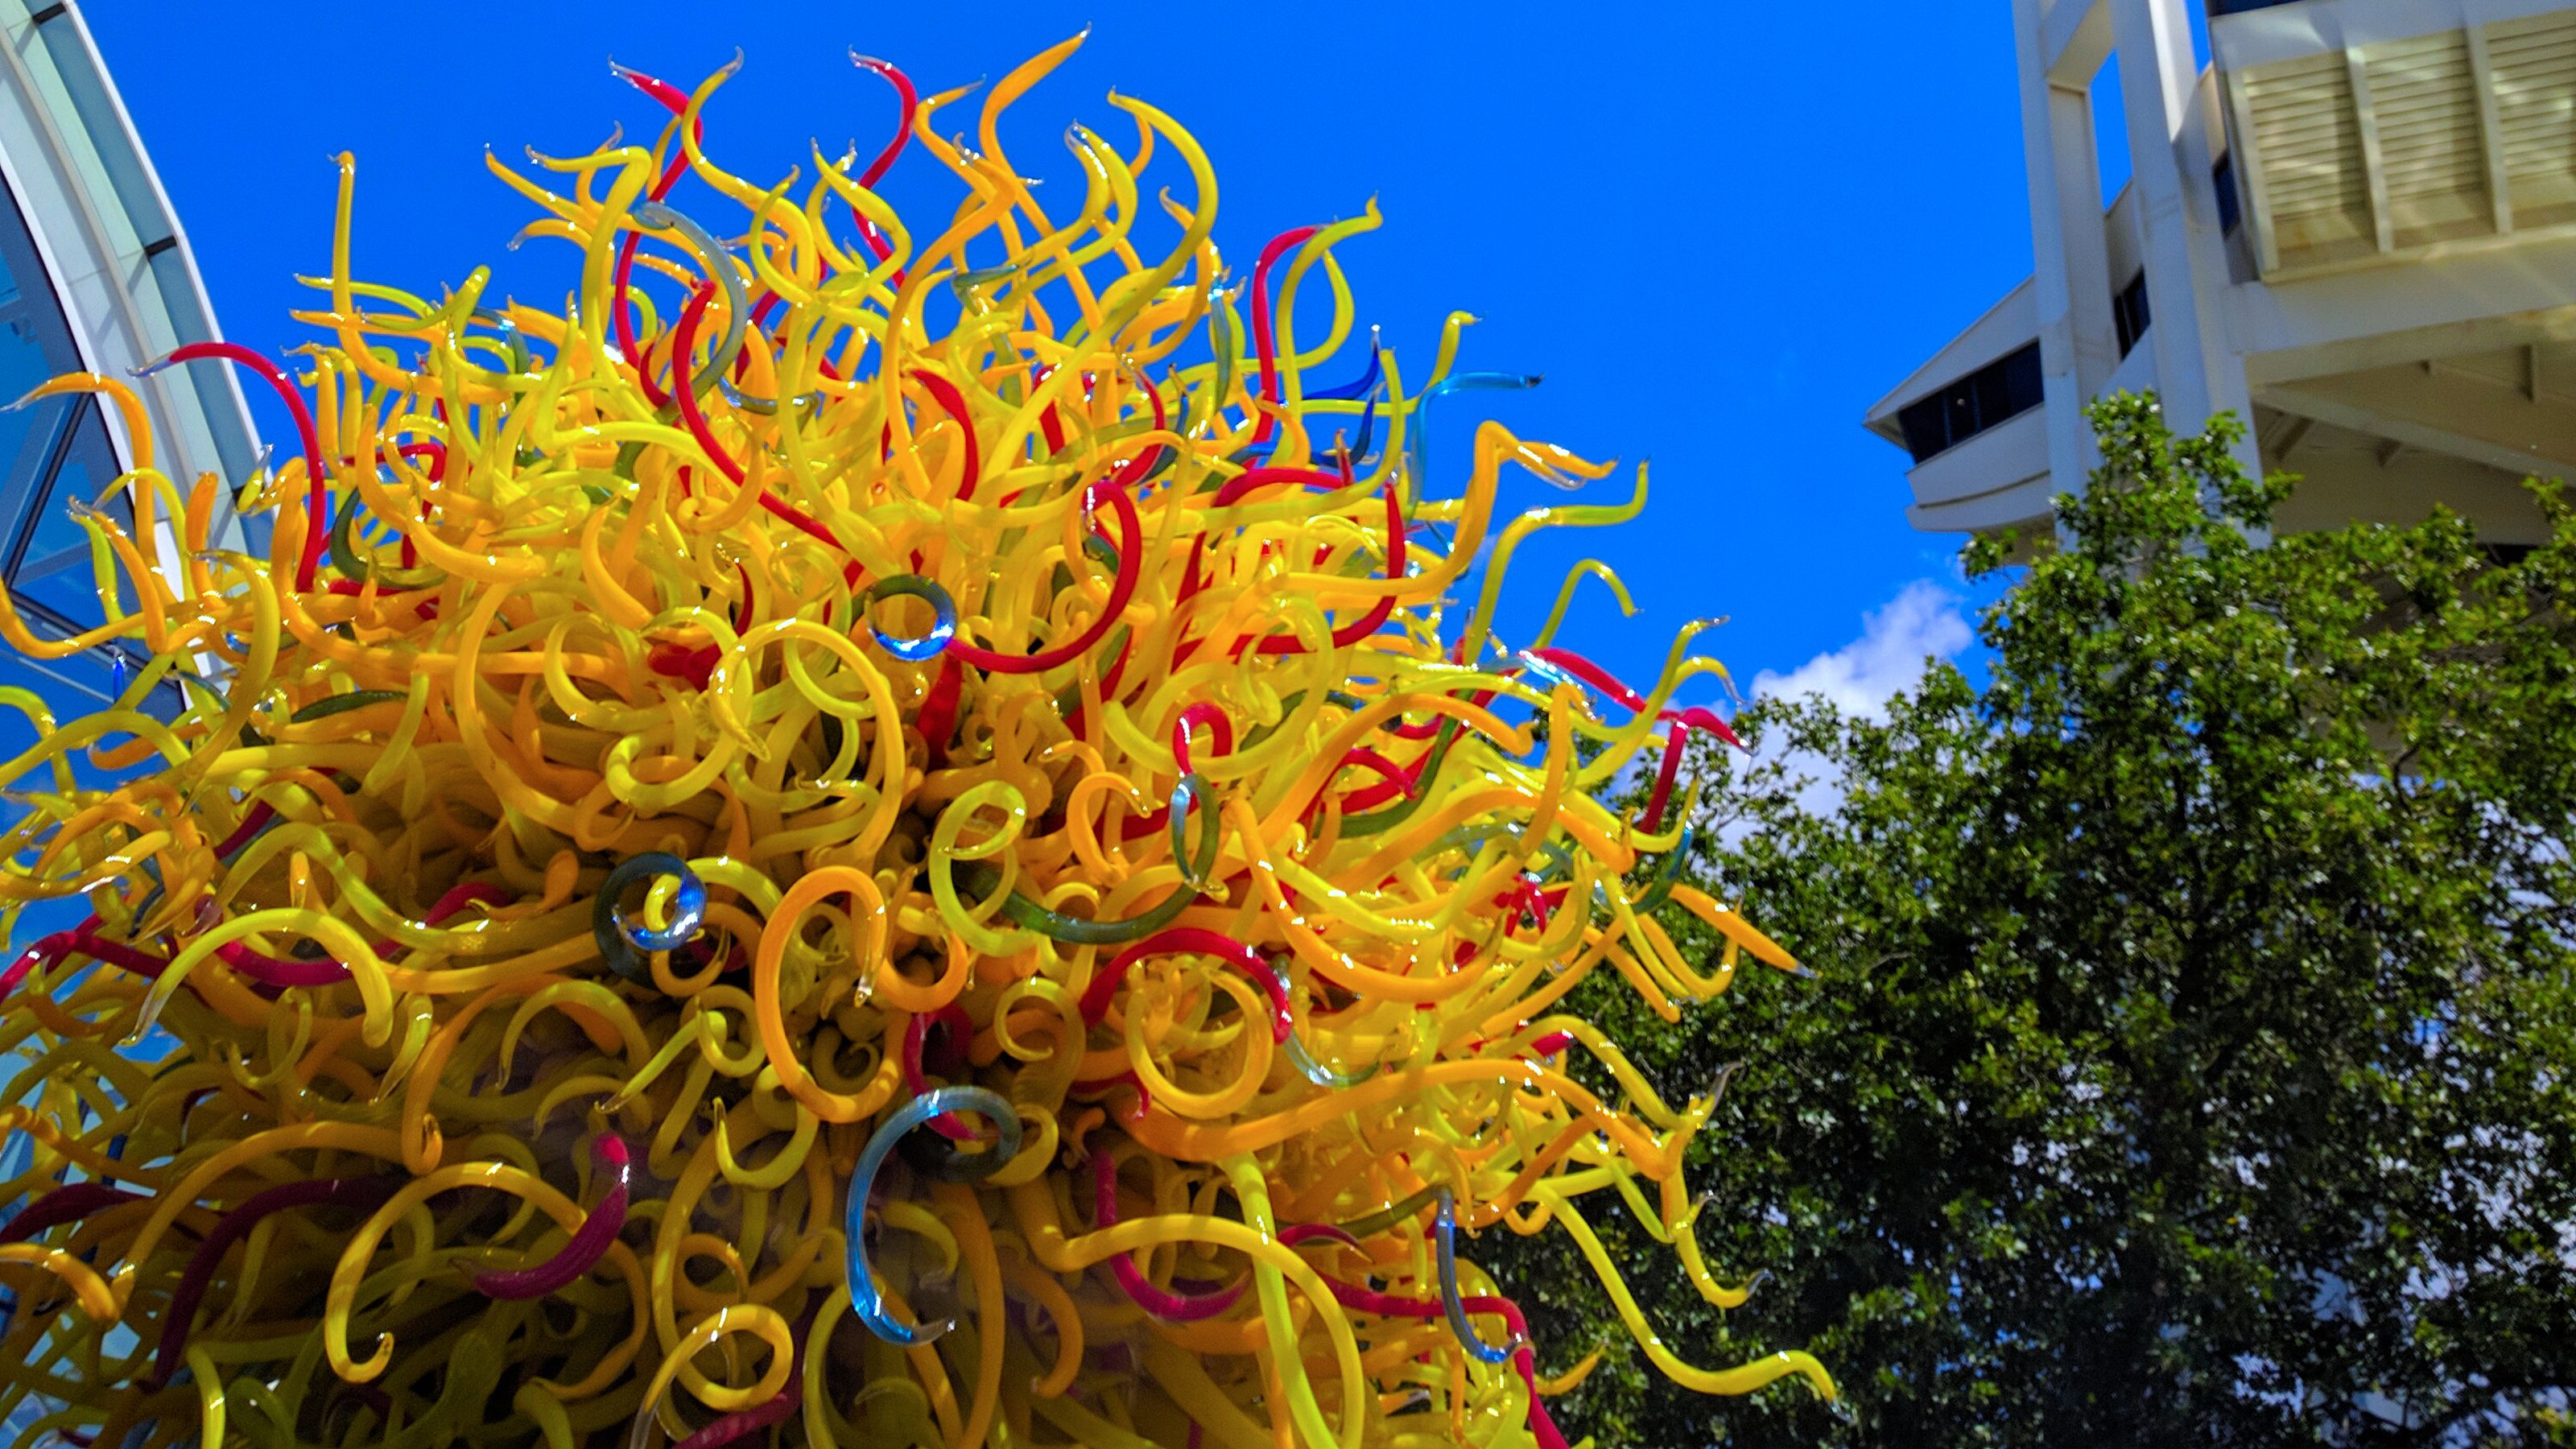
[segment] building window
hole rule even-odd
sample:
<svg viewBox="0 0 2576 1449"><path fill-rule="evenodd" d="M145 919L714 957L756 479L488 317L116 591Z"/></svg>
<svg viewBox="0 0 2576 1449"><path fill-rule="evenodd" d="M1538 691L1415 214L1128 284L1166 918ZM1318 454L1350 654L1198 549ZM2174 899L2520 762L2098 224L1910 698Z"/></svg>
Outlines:
<svg viewBox="0 0 2576 1449"><path fill-rule="evenodd" d="M95 397L74 394L47 399L37 406L0 414L0 571L21 614L38 634L66 639L106 622L88 536L75 509L100 505L120 524L132 528L131 504L114 484L122 472ZM19 396L54 375L82 370L71 327L20 211L4 187L0 192L0 394ZM138 650L99 648L45 667L42 673L99 701L114 699ZM152 701L165 709L178 701L175 689L164 689ZM58 709L71 702L56 695Z"/></svg>
<svg viewBox="0 0 2576 1449"><path fill-rule="evenodd" d="M2221 155L2213 167L2212 177L2222 235L2232 235L2241 224L2241 201L2232 160L2232 153Z"/></svg>
<svg viewBox="0 0 2576 1449"><path fill-rule="evenodd" d="M2142 269L2113 299L2113 311L2119 351L2123 359L2130 353L2149 327L2150 317L2145 275Z"/></svg>
<svg viewBox="0 0 2576 1449"><path fill-rule="evenodd" d="M2044 398L2039 347L2036 341L2005 357L1987 365L1900 409L1897 421L1917 465L1976 435L2040 406Z"/></svg>
<svg viewBox="0 0 2576 1449"><path fill-rule="evenodd" d="M2247 12L2293 3L2300 3L2300 0L2208 0L2207 9L2212 17Z"/></svg>

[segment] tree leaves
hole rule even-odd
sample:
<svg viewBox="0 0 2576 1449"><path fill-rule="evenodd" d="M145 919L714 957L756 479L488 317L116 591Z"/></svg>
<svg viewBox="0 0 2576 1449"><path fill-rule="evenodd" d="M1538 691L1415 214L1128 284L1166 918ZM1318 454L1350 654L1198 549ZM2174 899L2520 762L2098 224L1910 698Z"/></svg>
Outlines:
<svg viewBox="0 0 2576 1449"><path fill-rule="evenodd" d="M1985 683L1940 665L1874 724L1812 702L1764 701L1737 722L1765 765L1692 744L1709 779L1692 878L1746 909L1822 978L1753 974L1669 1028L1611 984L1571 997L1669 1087L1744 1062L1689 1165L1691 1187L1716 1194L1698 1230L1720 1276L1775 1275L1731 1316L1662 1278L1635 1284L1666 1341L1703 1363L1801 1344L1824 1356L1848 1389L1839 1407L1788 1391L1723 1402L1672 1391L1623 1348L1565 1402L1564 1417L1607 1444L2565 1443L2576 1376L2576 915L2576 637L2557 603L2576 588L2576 518L2552 487L2536 490L2556 538L2508 568L2493 565L2467 522L2441 511L2411 529L2363 526L2260 543L2288 481L2246 478L2228 456L2233 424L2176 439L2149 400L2117 398L2095 410L2104 467L1980 629L1992 659ZM1488 1233L1476 1251L1512 1289L1551 1304L1588 1303L1569 1244ZM1556 1312L1539 1319L1544 1369L1625 1335L1608 1317ZM1792 749L1843 772L1846 796L1830 818L1804 814L1778 760ZM1638 1225L1611 1209L1592 1214L1615 1255L1642 1252ZM1677 910L1664 923L1689 950L1720 944ZM2014 540L1972 543L1972 570L2001 569Z"/></svg>

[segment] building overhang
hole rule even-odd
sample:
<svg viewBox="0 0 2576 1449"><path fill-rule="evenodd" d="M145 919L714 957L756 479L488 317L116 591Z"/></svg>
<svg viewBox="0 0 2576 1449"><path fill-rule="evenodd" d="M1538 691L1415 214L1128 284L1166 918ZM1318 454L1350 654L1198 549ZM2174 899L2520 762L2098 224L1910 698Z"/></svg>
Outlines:
<svg viewBox="0 0 2576 1449"><path fill-rule="evenodd" d="M2027 278L1869 408L1862 419L1869 430L1901 446L1904 440L1895 418L1905 406L1964 375L1997 360L2030 343L2037 329L2033 282Z"/></svg>

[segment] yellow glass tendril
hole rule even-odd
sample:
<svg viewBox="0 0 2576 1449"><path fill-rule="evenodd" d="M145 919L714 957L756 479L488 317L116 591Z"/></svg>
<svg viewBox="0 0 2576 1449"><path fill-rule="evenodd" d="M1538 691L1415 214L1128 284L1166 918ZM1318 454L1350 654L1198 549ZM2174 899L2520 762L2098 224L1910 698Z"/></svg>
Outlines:
<svg viewBox="0 0 2576 1449"><path fill-rule="evenodd" d="M1658 1011L1728 989L1739 953L1794 971L1785 949L1672 871L1691 844L1670 776L1637 815L1599 797L1723 720L1671 701L1708 663L1683 646L1642 694L1555 643L1583 577L1635 607L1608 566L1580 564L1527 650L1493 634L1512 551L1536 529L1625 524L1647 494L1496 516L1507 466L1571 487L1613 470L1485 422L1449 491L1418 445L1434 396L1512 381L1456 371L1465 313L1450 315L1420 392L1359 318L1336 248L1379 225L1378 213L1283 235L1242 275L1220 259L1215 174L1191 134L1150 104L1116 95L1134 141L1068 131L1084 189L1057 215L1003 154L997 118L1075 50L1077 37L992 86L965 141L942 138L898 71L905 131L965 188L948 220L901 217L848 157L763 184L725 168L715 120L731 66L688 91L620 72L672 113L658 139L491 169L543 213L523 237L578 249L578 288L559 311L486 296L487 271L435 299L350 276L358 165L344 154L326 306L287 386L312 417L306 451L241 490L275 522L267 557L209 550L221 486L177 487L141 453L107 509L84 509L106 622L68 642L38 636L0 593L0 638L41 659L122 639L153 660L115 707L60 725L33 695L0 691L40 738L0 769L22 812L6 832L0 918L85 895L91 921L18 946L0 1038L19 1066L0 1125L27 1144L0 1250L0 1415L29 1402L97 1443L1267 1446L1563 1444L1541 1401L1579 1384L1600 1353L1541 1375L1517 1305L1453 1250L1458 1231L1565 1232L1660 1370L1713 1394L1827 1374L1802 1352L1705 1369L1655 1335L1576 1199L1622 1200L1716 1305L1744 1301L1702 1258L1680 1168L1716 1094L1670 1100L1562 999L1606 964ZM81 374L38 391L98 393L148 440L143 404L121 380ZM1713 965L1683 959L1677 911L1729 943ZM164 677L186 684L177 713L140 707Z"/></svg>

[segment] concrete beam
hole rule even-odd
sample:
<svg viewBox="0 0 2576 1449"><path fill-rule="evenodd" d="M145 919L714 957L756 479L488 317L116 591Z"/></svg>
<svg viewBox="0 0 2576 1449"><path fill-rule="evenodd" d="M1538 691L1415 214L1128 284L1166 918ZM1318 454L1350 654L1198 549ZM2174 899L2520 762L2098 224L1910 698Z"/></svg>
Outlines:
<svg viewBox="0 0 2576 1449"><path fill-rule="evenodd" d="M2576 304L2393 331L2254 356L2248 360L2249 379L2258 388L2411 363L2551 343L2576 342Z"/></svg>
<svg viewBox="0 0 2576 1449"><path fill-rule="evenodd" d="M2085 90L2113 51L2112 27L2106 0L2053 0L2042 21L2042 55L2045 71L2052 83Z"/></svg>
<svg viewBox="0 0 2576 1449"><path fill-rule="evenodd" d="M2227 322L2219 310L2231 283L2227 247L2218 219L2211 176L2214 159L2202 87L2215 83L2196 66L2184 0L2112 0L2113 23L2128 119L2140 247L2153 318L2141 348L2154 352L2153 386L2163 399L2169 421L2178 431L2196 432L2222 412L2251 427L2253 406L2242 362L2230 346ZM2259 450L2248 435L2236 444L2237 462L2250 472L2260 469Z"/></svg>
<svg viewBox="0 0 2576 1449"><path fill-rule="evenodd" d="M2035 265L2033 299L2041 352L2049 443L2049 468L2058 488L2081 489L2093 463L2093 442L2082 409L2118 364L2089 90L2053 83L2043 50L2046 26L2041 0L2013 0ZM2060 9L2092 0L2058 0Z"/></svg>
<svg viewBox="0 0 2576 1449"><path fill-rule="evenodd" d="M2365 373L2359 377L2256 389L2256 399L2265 405L2397 444L2464 459L2516 474L2576 474L2576 429L2552 420L2531 428L2496 426L2462 399L2474 383L2451 375L2430 381L2417 377L2378 378ZM2499 441L2497 433L2536 440L2522 445Z"/></svg>
<svg viewBox="0 0 2576 1449"><path fill-rule="evenodd" d="M2510 237L2447 244L2401 267L2374 265L2364 270L2231 285L2222 309L2234 347L2254 359L2258 379L2351 369L2352 363L2311 367L2294 359L2345 343L2560 309L2570 300L2566 279L2576 275L2576 235L2544 237L2523 231ZM2421 350L2402 360L2480 348L2469 346ZM2508 346L2527 339L2517 337L2481 344L2485 347Z"/></svg>
<svg viewBox="0 0 2576 1449"><path fill-rule="evenodd" d="M2268 466L2282 467L2305 440L2315 424L2315 420L2295 414L2275 411L2260 441Z"/></svg>

